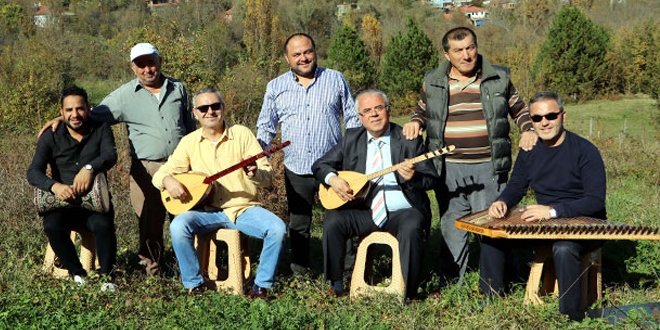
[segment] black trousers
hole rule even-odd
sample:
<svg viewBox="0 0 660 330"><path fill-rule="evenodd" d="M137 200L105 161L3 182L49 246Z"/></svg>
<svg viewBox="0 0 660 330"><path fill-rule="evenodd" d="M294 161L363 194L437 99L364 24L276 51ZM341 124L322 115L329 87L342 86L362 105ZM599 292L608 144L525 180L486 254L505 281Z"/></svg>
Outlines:
<svg viewBox="0 0 660 330"><path fill-rule="evenodd" d="M480 288L488 297L504 294L506 284L504 279L505 265L514 248L526 246L551 245L559 291L559 302L560 312L567 315L573 320L582 320L585 312L580 310L581 292L580 276L582 271L581 266L581 257L586 254L601 247L604 242L592 240L527 240L505 239L494 239L487 237L482 237L481 243L480 266Z"/></svg>
<svg viewBox="0 0 660 330"><path fill-rule="evenodd" d="M398 239L403 276L406 286L406 298L415 298L420 279L425 223L424 217L420 212L413 208L389 213L388 220L382 228L377 227L373 221L370 207L362 209L350 209L330 210L326 211L323 232L324 269L326 278L332 282L342 280L343 270L343 262L346 246L346 241L352 237L357 236L361 237L380 230L388 232Z"/></svg>
<svg viewBox="0 0 660 330"><path fill-rule="evenodd" d="M314 203L314 197L318 187L318 183L312 175L298 175L289 170L285 166L285 182L286 194L288 202L289 222L289 233L290 245L292 256L292 263L305 267L309 267L310 247L310 238L312 214L312 210Z"/></svg>
<svg viewBox="0 0 660 330"><path fill-rule="evenodd" d="M53 211L45 215L43 219L43 224L45 233L53 250L60 260L64 268L67 269L70 275L75 275L86 276L87 274L81 264L75 247L70 238L70 231L77 228L86 228L94 234L97 254L101 268L100 275L112 275L112 271L116 262L117 244L114 223L114 209L104 214L83 209L73 208Z"/></svg>
<svg viewBox="0 0 660 330"><path fill-rule="evenodd" d="M285 185L288 205L289 217L289 236L291 253L292 257L291 262L306 268L310 268L310 254L311 248L310 241L311 233L312 211L315 201L314 197L318 190L319 182L311 175L298 175L289 170L285 166ZM345 270L352 270L356 252L353 246L353 241L349 239L346 243L346 251Z"/></svg>

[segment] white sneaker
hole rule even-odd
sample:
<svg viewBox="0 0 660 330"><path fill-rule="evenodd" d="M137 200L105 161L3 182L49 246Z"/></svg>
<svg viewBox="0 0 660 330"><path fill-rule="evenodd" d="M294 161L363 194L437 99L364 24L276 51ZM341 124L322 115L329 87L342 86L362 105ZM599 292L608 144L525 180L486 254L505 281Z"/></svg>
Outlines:
<svg viewBox="0 0 660 330"><path fill-rule="evenodd" d="M73 278L73 282L74 282L79 286L77 287L82 287L86 284L86 280L82 277L78 275L75 275Z"/></svg>
<svg viewBox="0 0 660 330"><path fill-rule="evenodd" d="M101 292L114 292L118 291L118 288L116 284L108 282L104 283L103 283L100 289Z"/></svg>

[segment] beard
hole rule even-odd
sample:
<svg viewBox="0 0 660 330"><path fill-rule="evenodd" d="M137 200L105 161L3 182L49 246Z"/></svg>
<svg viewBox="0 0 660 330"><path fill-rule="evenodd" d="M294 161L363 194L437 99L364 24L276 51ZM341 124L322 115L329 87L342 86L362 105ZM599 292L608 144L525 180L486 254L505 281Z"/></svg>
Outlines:
<svg viewBox="0 0 660 330"><path fill-rule="evenodd" d="M80 119L79 123L77 124L72 124L70 120L66 120L65 122L66 126L74 131L78 132L83 131L86 125L86 121L84 119Z"/></svg>

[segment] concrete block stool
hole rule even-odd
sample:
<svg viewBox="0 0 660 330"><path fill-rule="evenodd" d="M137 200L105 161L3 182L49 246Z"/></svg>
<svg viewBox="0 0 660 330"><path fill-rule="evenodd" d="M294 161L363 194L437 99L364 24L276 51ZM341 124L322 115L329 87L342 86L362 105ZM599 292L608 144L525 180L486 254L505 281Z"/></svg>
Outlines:
<svg viewBox="0 0 660 330"><path fill-rule="evenodd" d="M245 282L249 279L251 270L249 251L247 236L243 235L237 230L224 228L216 231L196 236L196 240L195 244L200 265L203 276L213 282L217 290L223 290L235 293L242 294ZM227 250L228 269L226 277L221 275L219 271L216 261L218 246L218 241L226 242Z"/></svg>
<svg viewBox="0 0 660 330"><path fill-rule="evenodd" d="M76 229L71 232L70 237L73 243L76 244L76 235L80 236L80 261L83 267L88 273L96 270L98 262L95 257L95 240L92 232L86 229ZM57 278L67 278L69 275L68 270L60 267L57 258L49 243L48 243L42 270L53 275Z"/></svg>
<svg viewBox="0 0 660 330"><path fill-rule="evenodd" d="M398 294L403 298L405 294L405 284L403 278L400 260L399 245L397 239L387 232L373 232L364 238L359 244L351 281L350 294L351 299L364 295L369 295L378 292L392 294ZM391 248L392 254L392 276L390 285L386 287L373 286L366 283L364 279L365 275L365 270L368 263L368 247L373 244L378 244L387 245Z"/></svg>
<svg viewBox="0 0 660 330"><path fill-rule="evenodd" d="M558 288L555 269L552 254L552 250L550 246L543 246L537 250L530 268L530 273L526 288L524 299L525 304L539 305L544 303L540 297L552 293L558 296ZM582 256L581 263L582 272L581 281L581 302L580 306L584 310L593 303L602 298L602 258L601 249L597 249Z"/></svg>

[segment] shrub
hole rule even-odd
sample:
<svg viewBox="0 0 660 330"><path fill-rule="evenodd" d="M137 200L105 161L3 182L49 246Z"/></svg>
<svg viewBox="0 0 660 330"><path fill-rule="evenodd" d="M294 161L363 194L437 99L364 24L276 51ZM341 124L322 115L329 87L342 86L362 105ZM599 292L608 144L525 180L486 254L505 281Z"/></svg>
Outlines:
<svg viewBox="0 0 660 330"><path fill-rule="evenodd" d="M402 31L393 36L386 51L379 83L379 87L392 99L398 97L402 97L411 92L418 93L421 88L425 72L437 66L438 64L438 54L430 39L417 25L412 19L408 19L405 33ZM414 102L406 105L413 106Z"/></svg>

